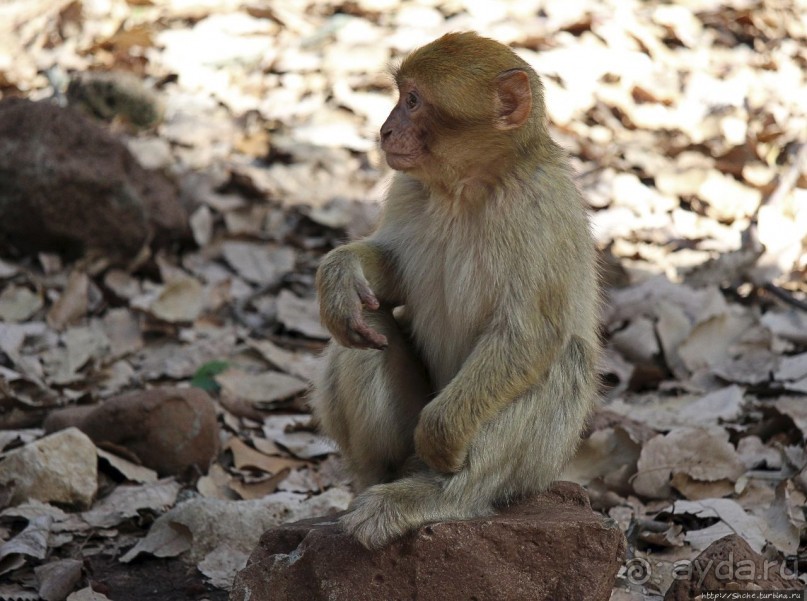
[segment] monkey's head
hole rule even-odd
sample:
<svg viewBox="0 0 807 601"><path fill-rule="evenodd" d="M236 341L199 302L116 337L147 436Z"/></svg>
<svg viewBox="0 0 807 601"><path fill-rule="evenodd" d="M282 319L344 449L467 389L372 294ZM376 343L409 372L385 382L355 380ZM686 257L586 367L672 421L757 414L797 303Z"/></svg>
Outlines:
<svg viewBox="0 0 807 601"><path fill-rule="evenodd" d="M390 166L429 183L437 182L450 186L461 182L476 181L494 183L515 167L536 161L553 146L546 131L542 84L534 70L508 47L470 32L448 34L412 52L394 73L399 93L398 102L381 128L381 147Z"/></svg>

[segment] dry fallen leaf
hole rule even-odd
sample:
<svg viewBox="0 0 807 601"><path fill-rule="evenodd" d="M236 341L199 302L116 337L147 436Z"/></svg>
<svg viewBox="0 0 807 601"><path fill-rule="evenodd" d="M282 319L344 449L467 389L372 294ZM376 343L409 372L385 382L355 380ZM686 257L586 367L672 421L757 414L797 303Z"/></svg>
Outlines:
<svg viewBox="0 0 807 601"><path fill-rule="evenodd" d="M783 480L777 485L775 500L761 515L763 522L763 529L767 539L784 555L792 555L798 552L801 536L805 531L805 517L802 509L805 504L805 496L803 492L796 490L793 484Z"/></svg>
<svg viewBox="0 0 807 601"><path fill-rule="evenodd" d="M741 414L744 401L742 388L738 386L729 386L710 393L681 407L679 416L681 425L690 424L716 424L720 421L730 421L738 418Z"/></svg>
<svg viewBox="0 0 807 601"><path fill-rule="evenodd" d="M234 270L243 278L254 283L266 286L273 286L279 283L285 274L293 269L295 261L295 253L289 248L263 244L258 244L243 242L227 242L222 245L222 252L225 259Z"/></svg>
<svg viewBox="0 0 807 601"><path fill-rule="evenodd" d="M142 553L150 554L156 557L176 557L190 549L193 535L190 529L183 524L172 522L163 528L152 528L146 538L140 540L136 545L120 558L121 562L128 563Z"/></svg>
<svg viewBox="0 0 807 601"><path fill-rule="evenodd" d="M652 319L640 316L630 322L627 327L614 333L611 338L614 347L626 358L633 362L639 363L652 361L660 350Z"/></svg>
<svg viewBox="0 0 807 601"><path fill-rule="evenodd" d="M285 491L303 493L318 493L322 491L323 487L320 482L317 474L314 470L305 468L292 470L279 484L278 489Z"/></svg>
<svg viewBox="0 0 807 601"><path fill-rule="evenodd" d="M152 483L158 481L158 476L155 471L141 465L136 464L123 458L108 452L98 447L97 452L99 459L105 461L114 469L128 480L140 483Z"/></svg>
<svg viewBox="0 0 807 601"><path fill-rule="evenodd" d="M266 472L272 474L276 474L283 470L299 467L306 464L304 462L283 457L269 456L255 450L247 445L238 438L234 437L228 442L227 447L233 454L234 466L238 469L254 469Z"/></svg>
<svg viewBox="0 0 807 601"><path fill-rule="evenodd" d="M248 401L258 407L267 409L280 402L285 401L307 390L308 384L299 379L279 372L269 371L259 374L250 374L238 369L232 368L215 376L215 380L228 395Z"/></svg>
<svg viewBox="0 0 807 601"><path fill-rule="evenodd" d="M113 601L103 594L95 591L90 587L86 587L69 595L65 601Z"/></svg>
<svg viewBox="0 0 807 601"><path fill-rule="evenodd" d="M78 372L89 362L94 359L100 360L109 353L109 341L102 328L96 324L89 327L82 326L69 328L62 334L61 339L63 346L49 349L41 355L48 380L54 384L69 384L82 379Z"/></svg>
<svg viewBox="0 0 807 601"><path fill-rule="evenodd" d="M278 320L289 330L298 332L308 337L323 340L329 339L330 335L320 322L319 315L319 306L316 299L302 299L285 289L280 292L277 301Z"/></svg>
<svg viewBox="0 0 807 601"><path fill-rule="evenodd" d="M713 542L730 534L740 534L756 552L760 552L764 546L766 541L761 520L749 514L735 501L728 499L704 499L697 501L675 501L672 511L675 515L690 514L704 519L719 518L719 522L703 529L691 530L685 536L686 541L692 545L695 550L703 550Z"/></svg>
<svg viewBox="0 0 807 601"><path fill-rule="evenodd" d="M671 479L675 474L682 473L694 480L710 483L722 480L735 481L745 472L745 468L733 447L728 441L729 435L724 429L715 427L710 428L692 427L674 429L670 433L653 438L644 445L638 461L638 471L633 483L634 490L639 494L651 498L662 499L671 496Z"/></svg>
<svg viewBox="0 0 807 601"><path fill-rule="evenodd" d="M630 494L629 481L636 471L637 461L640 455L641 445L632 440L630 436L623 428L617 427L595 431L582 442L573 460L565 469L563 478L585 485L595 478L603 478L608 489L624 495Z"/></svg>
<svg viewBox="0 0 807 601"><path fill-rule="evenodd" d="M24 562L23 556L43 560L47 554L48 544L48 538L53 520L48 516L40 516L30 520L28 524L18 535L3 543L0 547L0 574L1 574L20 566L14 561L15 557Z"/></svg>
<svg viewBox="0 0 807 601"><path fill-rule="evenodd" d="M709 204L708 212L720 221L731 221L753 215L761 202L761 193L755 189L745 186L733 178L722 174L716 171L709 171L705 180L700 184L697 194Z"/></svg>
<svg viewBox="0 0 807 601"><path fill-rule="evenodd" d="M802 353L797 355L784 357L780 361L779 366L774 375L775 378L780 381L788 381L799 380L807 377L807 353Z"/></svg>
<svg viewBox="0 0 807 601"><path fill-rule="evenodd" d="M93 527L102 528L113 527L130 518L138 516L141 511L148 510L159 513L174 505L181 487L174 479L164 479L159 481L138 485L119 485L107 496L95 503L91 509L82 513L81 518Z"/></svg>
<svg viewBox="0 0 807 601"><path fill-rule="evenodd" d="M788 396L784 397L779 397L773 404L774 408L782 414L790 418L796 426L801 432L804 437L807 437L807 398L799 396Z"/></svg>
<svg viewBox="0 0 807 601"><path fill-rule="evenodd" d="M199 571L209 579L212 585L220 589L229 590L234 580L237 573L246 566L249 557L249 553L231 546L225 543L221 545L206 555L204 559L196 565Z"/></svg>
<svg viewBox="0 0 807 601"><path fill-rule="evenodd" d="M88 306L89 277L82 271L73 271L70 275L64 290L61 295L48 312L46 319L49 326L55 329L59 330L75 322L86 314Z"/></svg>
<svg viewBox="0 0 807 601"><path fill-rule="evenodd" d="M272 415L265 419L263 430L265 437L281 445L298 458L308 459L332 453L336 450L333 442L312 432L299 429L308 419L295 416L278 416Z"/></svg>
<svg viewBox="0 0 807 601"><path fill-rule="evenodd" d="M714 316L696 325L686 338L678 345L677 352L689 371L693 372L703 368L721 364L729 358L729 352L734 342L745 332L756 323L756 319L748 312L736 307L733 311Z"/></svg>
<svg viewBox="0 0 807 601"><path fill-rule="evenodd" d="M281 523L323 514L329 509L345 510L350 499L350 493L337 489L332 489L310 499L305 495L281 492L260 499L231 502L217 499L201 498L192 499L179 505L157 519L146 537L131 549L120 560L128 563L141 553L164 557L175 556L188 550L190 561L197 561L222 544L228 544L244 552L250 552L264 531Z"/></svg>
<svg viewBox="0 0 807 601"><path fill-rule="evenodd" d="M290 472L290 468L284 468L268 478L249 482L244 482L237 478L230 478L228 485L240 498L246 500L262 498L277 491L279 486L288 476Z"/></svg>
<svg viewBox="0 0 807 601"><path fill-rule="evenodd" d="M43 305L43 301L41 295L24 286L17 286L12 284L6 286L0 294L0 320L11 322L19 322L27 320L38 311Z"/></svg>
<svg viewBox="0 0 807 601"><path fill-rule="evenodd" d="M203 286L196 278L187 277L169 282L149 307L150 311L158 318L169 322L192 322L201 314L205 303Z"/></svg>
<svg viewBox="0 0 807 601"><path fill-rule="evenodd" d="M738 443L737 447L737 451L741 459L748 469L766 467L769 469L779 469L782 464L781 452L771 446L764 444L760 438L752 435L743 437Z"/></svg>
<svg viewBox="0 0 807 601"><path fill-rule="evenodd" d="M110 343L110 353L112 358L119 358L141 349L144 345L138 322L130 310L121 308L108 311L103 319L104 331Z"/></svg>
<svg viewBox="0 0 807 601"><path fill-rule="evenodd" d="M275 367L287 373L313 383L318 376L322 363L319 358L309 353L289 351L280 347L268 340L257 340L251 339L246 342Z"/></svg>
<svg viewBox="0 0 807 601"><path fill-rule="evenodd" d="M190 225L192 229L194 240L200 247L206 246L211 240L213 232L213 217L209 208L203 205L196 210L190 218Z"/></svg>
<svg viewBox="0 0 807 601"><path fill-rule="evenodd" d="M207 474L203 476L197 481L196 488L203 497L219 499L234 499L238 496L231 490L230 485L232 478L228 472L218 464L213 464L209 469Z"/></svg>
<svg viewBox="0 0 807 601"><path fill-rule="evenodd" d="M104 281L104 285L114 292L117 296L123 299L130 300L142 294L142 287L141 282L130 275L120 270L112 269L105 276Z"/></svg>
<svg viewBox="0 0 807 601"><path fill-rule="evenodd" d="M773 333L782 338L802 345L807 345L807 316L802 312L798 312L794 310L784 312L778 311L770 311L765 313L761 318L761 322L770 329Z"/></svg>

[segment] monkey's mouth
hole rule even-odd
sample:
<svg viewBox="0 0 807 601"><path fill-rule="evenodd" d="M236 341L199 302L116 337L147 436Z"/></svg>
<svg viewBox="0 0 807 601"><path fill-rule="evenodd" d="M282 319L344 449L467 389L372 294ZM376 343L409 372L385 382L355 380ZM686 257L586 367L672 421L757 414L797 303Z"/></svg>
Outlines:
<svg viewBox="0 0 807 601"><path fill-rule="evenodd" d="M404 170L413 168L417 165L422 154L418 152L412 153L398 153L386 152L385 155L387 164L392 168L398 170Z"/></svg>

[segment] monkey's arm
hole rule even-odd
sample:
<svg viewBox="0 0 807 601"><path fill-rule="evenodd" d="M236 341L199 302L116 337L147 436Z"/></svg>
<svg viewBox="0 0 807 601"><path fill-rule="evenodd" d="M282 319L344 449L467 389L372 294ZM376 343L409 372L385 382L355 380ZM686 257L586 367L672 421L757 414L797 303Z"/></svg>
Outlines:
<svg viewBox="0 0 807 601"><path fill-rule="evenodd" d="M560 286L528 308L522 306L518 312L506 308L513 303L505 303L480 337L473 350L455 377L422 411L415 433L416 452L431 468L442 472L454 472L460 469L464 461L469 444L482 425L535 384L546 374L562 348L564 332L570 331L567 325L568 306L565 300L564 287Z"/></svg>
<svg viewBox="0 0 807 601"><path fill-rule="evenodd" d="M399 304L401 296L393 256L372 238L344 245L328 253L322 261L317 272L316 283L320 300L320 314L322 322L340 344L347 347L383 349L387 344L386 337L372 329L366 322L363 315L363 309L375 311L383 305L392 306Z"/></svg>

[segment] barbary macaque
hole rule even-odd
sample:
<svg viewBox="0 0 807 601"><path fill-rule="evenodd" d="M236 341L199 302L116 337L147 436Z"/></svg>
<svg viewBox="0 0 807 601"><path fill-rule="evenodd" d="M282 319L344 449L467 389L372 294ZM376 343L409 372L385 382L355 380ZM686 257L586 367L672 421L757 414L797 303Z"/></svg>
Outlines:
<svg viewBox="0 0 807 601"><path fill-rule="evenodd" d="M360 491L340 524L368 548L376 548L428 522L485 516L499 506L548 488L576 448L584 422L596 399L595 365L598 355L598 281L595 251L584 202L571 177L567 157L548 135L541 81L531 67L508 47L473 33L451 33L411 53L394 73L400 98L379 132L387 162L395 171L378 229L369 238L336 248L323 259L316 276L323 322L335 338L326 351L324 373L314 392L312 406L324 432L335 439Z"/></svg>

